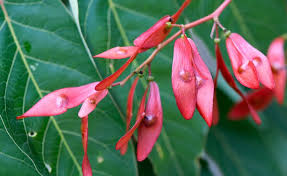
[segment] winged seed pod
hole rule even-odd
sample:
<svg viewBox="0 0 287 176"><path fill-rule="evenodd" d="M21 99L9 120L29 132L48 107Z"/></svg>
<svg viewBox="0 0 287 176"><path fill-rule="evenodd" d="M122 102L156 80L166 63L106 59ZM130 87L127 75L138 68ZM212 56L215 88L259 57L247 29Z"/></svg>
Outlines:
<svg viewBox="0 0 287 176"><path fill-rule="evenodd" d="M89 84L78 87L63 88L52 92L43 97L42 99L38 101L35 105L22 115L17 117L17 119L21 119L26 117L45 116L50 116L59 115L67 111L68 109L73 108L79 105L85 101L87 99L92 96L95 98L98 97L102 97L99 99L95 100L96 104L107 95L107 90L101 91L95 91L94 88L99 82L95 82ZM83 117L89 114L87 113L81 113L83 112L82 108L79 113L79 114L82 118ZM90 110L91 112L94 108Z"/></svg>
<svg viewBox="0 0 287 176"><path fill-rule="evenodd" d="M268 50L268 52L267 56L271 65L272 70L274 79L275 81L275 86L274 90L275 96L278 102L278 103L283 104L284 100L285 89L286 85L286 74L285 63L284 44L284 38L282 37L278 37L272 42Z"/></svg>
<svg viewBox="0 0 287 176"><path fill-rule="evenodd" d="M193 115L196 106L199 111L201 115L209 126L211 126L212 122L213 102L214 84L210 73L208 69L201 58L193 41L185 36L180 38L175 41L173 62L172 69L172 85L177 105L181 113L185 119L191 119Z"/></svg>
<svg viewBox="0 0 287 176"><path fill-rule="evenodd" d="M255 89L259 88L260 81L264 86L270 88L268 89L273 89L275 85L270 65L268 60L266 56L252 46L238 34L234 33L227 37L226 42L226 46L231 62L234 73L239 82L243 85L249 88Z"/></svg>

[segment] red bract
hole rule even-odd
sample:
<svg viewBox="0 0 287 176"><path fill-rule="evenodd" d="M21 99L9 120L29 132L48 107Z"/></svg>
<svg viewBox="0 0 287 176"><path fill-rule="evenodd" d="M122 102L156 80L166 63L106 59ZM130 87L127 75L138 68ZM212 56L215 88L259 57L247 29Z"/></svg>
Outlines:
<svg viewBox="0 0 287 176"><path fill-rule="evenodd" d="M248 109L251 114L253 119L257 124L261 124L261 120L258 115L254 108L252 106L249 102L249 100L245 98L244 94L243 94L237 86L234 79L233 78L227 67L228 66L226 66L221 53L218 43L216 43L215 46L216 57L218 66L218 68L221 72L224 79L226 80L230 87L231 87L242 97L242 101L244 101L247 106ZM233 118L229 118L232 119L233 121ZM217 80L217 77L216 78Z"/></svg>
<svg viewBox="0 0 287 176"><path fill-rule="evenodd" d="M87 153L88 136L88 116L86 116L82 118L81 132L82 134L82 140L84 152L84 155L82 164L82 168L83 176L92 176L92 171L89 161Z"/></svg>
<svg viewBox="0 0 287 176"><path fill-rule="evenodd" d="M226 45L227 49L231 62L234 73L239 82L245 86L251 88L255 89L259 88L259 81L266 87L270 89L274 89L274 81L270 65L266 56L252 46L239 35L233 32L226 40Z"/></svg>
<svg viewBox="0 0 287 176"><path fill-rule="evenodd" d="M185 119L191 119L193 115L196 105L201 115L209 126L211 126L212 122L213 97L214 87L211 75L208 69L202 60L193 41L191 39L187 39L185 35L184 37L176 40L174 47L174 53L172 69L172 85L177 105L180 111Z"/></svg>
<svg viewBox="0 0 287 176"><path fill-rule="evenodd" d="M133 56L130 57L123 66L120 67L117 71L100 82L95 88L96 89L94 90L101 91L107 88L112 85L112 84L124 71L129 65L129 64L133 62L133 61L136 57L138 54L140 50L141 49L137 49L133 55Z"/></svg>
<svg viewBox="0 0 287 176"><path fill-rule="evenodd" d="M94 94L98 94L98 92L94 90L94 88L98 83L99 82L95 82L83 86L77 87L73 87L60 89L52 92L50 93L45 96L30 109L22 115L17 117L17 119L21 119L26 117L43 116L52 116L61 114L67 111L68 109L73 108L81 104L86 99L92 95Z"/></svg>
<svg viewBox="0 0 287 176"><path fill-rule="evenodd" d="M173 90L177 105L181 113L186 120L191 119L193 115L196 105L196 80L195 75L193 70L192 61L193 57L192 55L191 48L188 42L184 41L187 39L180 38L175 41L174 48L174 52L172 70L172 84Z"/></svg>
<svg viewBox="0 0 287 176"><path fill-rule="evenodd" d="M273 76L275 81L275 87L274 92L278 103L283 104L284 100L284 96L286 83L286 73L285 64L284 45L284 38L282 37L278 37L280 38L276 38L271 44L268 50L268 54L267 55L273 72Z"/></svg>
<svg viewBox="0 0 287 176"><path fill-rule="evenodd" d="M172 16L167 15L167 16L162 17L160 20L134 40L134 45L139 47L141 48L145 48L147 49L152 48L156 46L162 42L167 36L171 30L172 28L170 27L165 23L170 22L173 24L177 21L180 15L184 9L190 2L192 0L186 0L178 11Z"/></svg>
<svg viewBox="0 0 287 176"><path fill-rule="evenodd" d="M126 117L126 131L127 133L130 127L130 123L132 118L133 104L133 100L134 94L139 78L138 76L134 81L130 89L128 96L127 106ZM127 142L125 145L121 147L120 152L123 156L126 153L128 146Z"/></svg>
<svg viewBox="0 0 287 176"><path fill-rule="evenodd" d="M130 57L138 50L139 50L139 54L147 50L145 49L140 49L139 47L133 46L127 46L125 47L118 47L112 48L104 52L94 56L95 58L99 58L114 59L121 59L125 58Z"/></svg>
<svg viewBox="0 0 287 176"><path fill-rule="evenodd" d="M212 122L213 106L214 86L213 82L212 77L208 68L203 61L194 42L190 39L188 39L189 42L192 48L193 57L195 68L196 83L197 89L197 108L199 112L209 126L211 126Z"/></svg>
<svg viewBox="0 0 287 176"><path fill-rule="evenodd" d="M143 117L144 119L145 112L144 114L145 106L146 97L148 90L148 88L147 88L143 96L140 104L139 107L137 115L137 118L135 123L133 127L127 132L126 133L117 143L116 146L116 150L118 150L122 148L123 146L127 144L129 140L132 136L134 132L138 127L142 121Z"/></svg>
<svg viewBox="0 0 287 176"><path fill-rule="evenodd" d="M137 160L140 161L144 160L148 155L151 151L160 133L162 126L162 109L159 90L157 85L154 81L149 83L150 91L149 97L148 99L147 106L144 114L144 107L147 90L146 91L142 99L138 112L137 119L134 126L120 139L116 145L116 150L120 149L127 144L132 135L137 128L138 128L138 135L137 156Z"/></svg>
<svg viewBox="0 0 287 176"><path fill-rule="evenodd" d="M248 94L247 94L246 98L247 100L250 104L256 111L259 111L264 109L271 103L273 94L272 90L269 89L265 87L254 91ZM247 105L246 101L243 100L241 101L232 107L232 108L228 115L231 120L240 120L244 118L250 113L250 109L248 107L248 103Z"/></svg>
<svg viewBox="0 0 287 176"><path fill-rule="evenodd" d="M150 82L150 92L145 112L145 116L143 120L138 129L138 134L137 155L137 160L140 161L144 160L149 154L150 153L160 134L162 128L163 118L162 108L159 89L157 84L155 83L157 82Z"/></svg>

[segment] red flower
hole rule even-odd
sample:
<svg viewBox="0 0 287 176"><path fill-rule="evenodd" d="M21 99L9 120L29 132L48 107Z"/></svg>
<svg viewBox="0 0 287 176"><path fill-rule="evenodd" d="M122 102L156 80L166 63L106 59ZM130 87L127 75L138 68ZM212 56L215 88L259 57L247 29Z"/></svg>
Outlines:
<svg viewBox="0 0 287 176"><path fill-rule="evenodd" d="M96 107L96 105L108 94L108 90L99 91L95 91L94 87L99 83L95 82L83 86L77 87L73 87L60 89L52 92L46 95L31 108L26 112L22 115L17 117L17 119L21 119L26 117L41 116L52 116L61 114L67 111L68 109L73 108L83 103L78 115L82 118L82 124L81 128L82 134L82 139L84 154L82 165L82 171L84 176L92 176L92 170L88 158L87 154L88 132L88 114L92 112Z"/></svg>
<svg viewBox="0 0 287 176"><path fill-rule="evenodd" d="M134 45L136 46L124 47L117 47L95 56L96 57L100 57L118 59L125 58L130 56L130 59L126 61L126 63L113 74L101 81L95 88L98 91L105 89L111 85L123 72L129 65L131 63L132 63L139 53L143 52L146 50L154 47L161 43L167 36L168 35L172 28L173 27L168 26L167 22L175 23L184 9L190 2L192 0L186 0L179 10L172 16L166 16L160 19L160 20L134 40Z"/></svg>
<svg viewBox="0 0 287 176"><path fill-rule="evenodd" d="M134 126L117 142L116 147L117 150L121 149L122 147L126 145L134 132L138 127L138 135L137 156L137 160L140 161L144 160L149 154L151 151L160 133L162 126L162 109L160 97L159 89L156 83L154 82L149 82L150 92L146 108L145 110L145 101L148 88L146 90L141 101L138 112L137 117L137 119Z"/></svg>
<svg viewBox="0 0 287 176"><path fill-rule="evenodd" d="M247 93L246 99L250 104L256 111L259 111L264 109L271 103L273 95L273 91L265 87L254 91L248 94ZM246 117L250 112L250 110L246 101L243 100L238 103L234 105L228 115L231 120L240 120Z"/></svg>
<svg viewBox="0 0 287 176"><path fill-rule="evenodd" d="M274 89L274 81L270 65L266 56L252 46L239 35L233 32L226 40L226 45L227 49L231 62L234 73L239 82L245 86L251 88L255 89L259 88L259 81L266 87L270 89Z"/></svg>
<svg viewBox="0 0 287 176"><path fill-rule="evenodd" d="M99 92L94 90L94 88L98 83L99 82L95 82L83 86L77 87L63 88L52 92L43 97L40 101L38 101L35 105L22 115L17 117L17 119L21 119L26 117L43 116L52 116L61 114L67 111L68 109L73 108L79 105L85 101L88 98L92 96L96 97L100 97L102 98L96 100L96 104L103 98L104 98L107 93L107 90L101 91ZM90 113L84 113L84 115L82 115L83 110L81 109L80 114L79 112L80 117L84 117Z"/></svg>
<svg viewBox="0 0 287 176"><path fill-rule="evenodd" d="M267 55L273 72L273 76L275 81L275 87L274 92L278 103L283 104L284 98L285 89L286 83L286 72L285 65L284 46L284 38L282 37L278 37L280 38L276 38L271 44L268 50L268 54Z"/></svg>
<svg viewBox="0 0 287 176"><path fill-rule="evenodd" d="M140 124L138 130L138 135L137 156L137 160L140 161L144 160L149 154L151 151L156 141L160 134L162 127L163 119L163 115L161 102L159 90L158 85L154 82L150 82L150 92L145 112L145 116L143 120L143 123Z"/></svg>
<svg viewBox="0 0 287 176"><path fill-rule="evenodd" d="M175 41L173 62L172 69L172 85L177 105L181 113L185 119L191 119L193 115L196 105L201 115L209 126L211 126L212 122L213 98L214 86L211 75L208 69L202 60L193 41L191 39L187 39L185 35L183 38L180 38Z"/></svg>
<svg viewBox="0 0 287 176"><path fill-rule="evenodd" d="M226 66L221 53L218 43L215 44L215 48L217 63L218 67L217 69L221 71L223 77L232 89L233 88L241 97L243 102L245 102L245 104L248 109L248 110L251 114L253 119L257 124L261 124L261 120L258 115L257 113L249 101L249 99L245 98L244 94L243 94L237 86L234 79L233 78L227 67L228 66ZM234 120L234 117L230 117L230 119ZM218 77L214 78L217 79L217 78Z"/></svg>
<svg viewBox="0 0 287 176"><path fill-rule="evenodd" d="M87 152L88 136L88 116L86 116L82 118L81 133L82 131L82 140L84 152L84 155L82 164L82 168L83 176L92 176L92 171L88 157Z"/></svg>
<svg viewBox="0 0 287 176"><path fill-rule="evenodd" d="M135 46L128 46L124 47L115 47L101 53L97 55L96 55L92 57L98 58L115 59L121 59L125 58L130 57L138 50L140 50L137 52L141 53L147 50L148 49L140 49L139 47Z"/></svg>

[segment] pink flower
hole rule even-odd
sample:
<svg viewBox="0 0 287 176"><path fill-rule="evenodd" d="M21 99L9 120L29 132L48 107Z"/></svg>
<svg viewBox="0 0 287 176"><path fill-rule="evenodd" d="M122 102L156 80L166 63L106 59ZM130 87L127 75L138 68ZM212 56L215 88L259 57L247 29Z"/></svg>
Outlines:
<svg viewBox="0 0 287 176"><path fill-rule="evenodd" d="M239 35L233 32L226 40L226 45L227 49L231 62L234 73L239 82L245 86L249 88L255 89L259 88L259 81L266 87L270 89L274 89L274 81L270 65L266 56L252 46Z"/></svg>
<svg viewBox="0 0 287 176"><path fill-rule="evenodd" d="M89 107L86 107L88 103L85 102L79 113L79 116L82 117L86 116L95 108L97 103L106 96L108 90L101 91L99 92L94 90L94 87L100 82L95 82L83 86L77 87L63 88L52 92L46 95L31 108L26 112L22 115L17 117L17 119L21 119L26 117L43 116L50 116L59 115L65 112L69 109L77 106L84 102L85 100L89 102ZM96 102L89 101L93 99Z"/></svg>
<svg viewBox="0 0 287 176"><path fill-rule="evenodd" d="M218 43L216 43L215 46L216 57L217 63L217 72L220 70L222 74L223 77L229 85L232 88L241 96L242 100L245 104L251 114L253 119L258 125L261 124L261 120L256 111L253 107L249 101L240 90L237 86L234 79L228 69L223 59ZM231 116L230 119L234 120L233 116L232 118ZM217 78L216 76L215 81Z"/></svg>
<svg viewBox="0 0 287 176"><path fill-rule="evenodd" d="M162 109L159 90L158 85L154 82L149 82L150 92L146 108L145 107L145 103L148 87L146 90L141 101L138 112L136 121L134 126L118 141L116 145L117 151L127 144L133 133L138 127L138 135L137 156L137 160L140 161L144 160L148 156L152 149L160 133L162 126Z"/></svg>
<svg viewBox="0 0 287 176"><path fill-rule="evenodd" d="M191 39L187 39L185 35L184 37L180 38L175 41L173 62L172 69L172 84L173 90L178 108L185 119L191 119L193 115L196 105L201 115L209 126L211 126L212 122L213 99L214 87L213 81L210 73L208 69L202 60L193 41Z"/></svg>
<svg viewBox="0 0 287 176"><path fill-rule="evenodd" d="M142 49L136 46L128 46L124 47L115 47L103 52L99 54L94 56L94 58L98 58L115 59L121 59L125 58L130 57L138 50L139 53L141 53L147 50L148 49Z"/></svg>
<svg viewBox="0 0 287 176"><path fill-rule="evenodd" d="M46 95L31 108L26 112L22 115L17 117L17 119L21 119L26 117L41 116L52 116L61 114L67 111L68 109L73 108L83 103L78 115L82 118L82 125L81 129L82 133L82 139L84 154L82 165L82 171L84 176L92 176L92 170L88 158L87 154L88 132L88 114L92 112L96 107L96 105L108 94L108 90L99 91L95 91L94 87L100 82L95 82L83 86L77 87L63 88L52 92Z"/></svg>
<svg viewBox="0 0 287 176"><path fill-rule="evenodd" d="M278 103L283 104L284 100L284 96L286 84L286 73L285 64L284 45L284 39L283 37L279 37L274 40L269 47L267 56L271 65L272 70L273 72L273 76L275 81L275 85L274 92Z"/></svg>

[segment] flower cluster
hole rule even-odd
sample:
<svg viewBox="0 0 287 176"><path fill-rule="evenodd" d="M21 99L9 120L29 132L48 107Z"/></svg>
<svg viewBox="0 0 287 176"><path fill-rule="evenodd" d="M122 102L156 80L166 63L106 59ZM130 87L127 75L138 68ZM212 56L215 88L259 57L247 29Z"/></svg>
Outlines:
<svg viewBox="0 0 287 176"><path fill-rule="evenodd" d="M229 4L231 0L225 0L212 14L191 23L184 25L176 24L176 23L184 9L189 5L191 0L186 0L175 14L170 16L168 15L163 17L146 31L134 40L134 46L115 47L94 56L95 58L118 59L130 58L117 71L103 80L78 87L63 88L50 93L45 96L30 109L22 115L17 117L17 119L36 116L52 116L61 114L72 108L82 104L81 108L78 115L82 120L82 128L81 126L84 155L82 165L83 175L88 176L92 175L92 170L89 162L87 153L88 133L88 115L95 109L97 105L108 93L108 89L123 84L135 75L138 75L134 80L129 92L127 100L126 123L126 134L116 143L116 148L123 156L126 152L128 147L128 142L132 137L136 129L138 131L137 144L137 160L142 161L149 155L160 134L163 122L163 113L160 96L159 88L152 75L151 65L152 61L156 55L162 48L175 39L171 79L173 91L178 109L184 118L188 120L192 118L196 108L209 127L218 123L219 117L215 91L219 70L230 87L234 89L242 98L242 101L235 105L230 112L229 116L231 120L240 120L250 113L257 124L262 123L256 111L261 110L267 106L275 95L279 103L283 103L286 77L286 73L284 60L284 38L282 37L276 39L271 45L267 57L252 46L238 34L229 32L219 23L218 18L225 7ZM215 79L213 80L210 72L200 55L194 41L186 35L185 30L189 29L193 27L209 20L213 20L216 31L215 46L215 51L217 62L217 69ZM226 34L226 46L234 74L237 80L243 85L249 88L256 90L246 96L241 92L226 65L219 48L218 27ZM149 69L148 76L148 85L143 95L137 112L135 124L130 129L133 113L133 100L135 92L139 79L147 68ZM123 81L114 83L117 79L136 58L139 54L155 47L156 48L149 58L127 77ZM165 39L174 27L180 27L179 31L166 40ZM261 83L264 87L259 87ZM146 98L149 93L147 101Z"/></svg>

